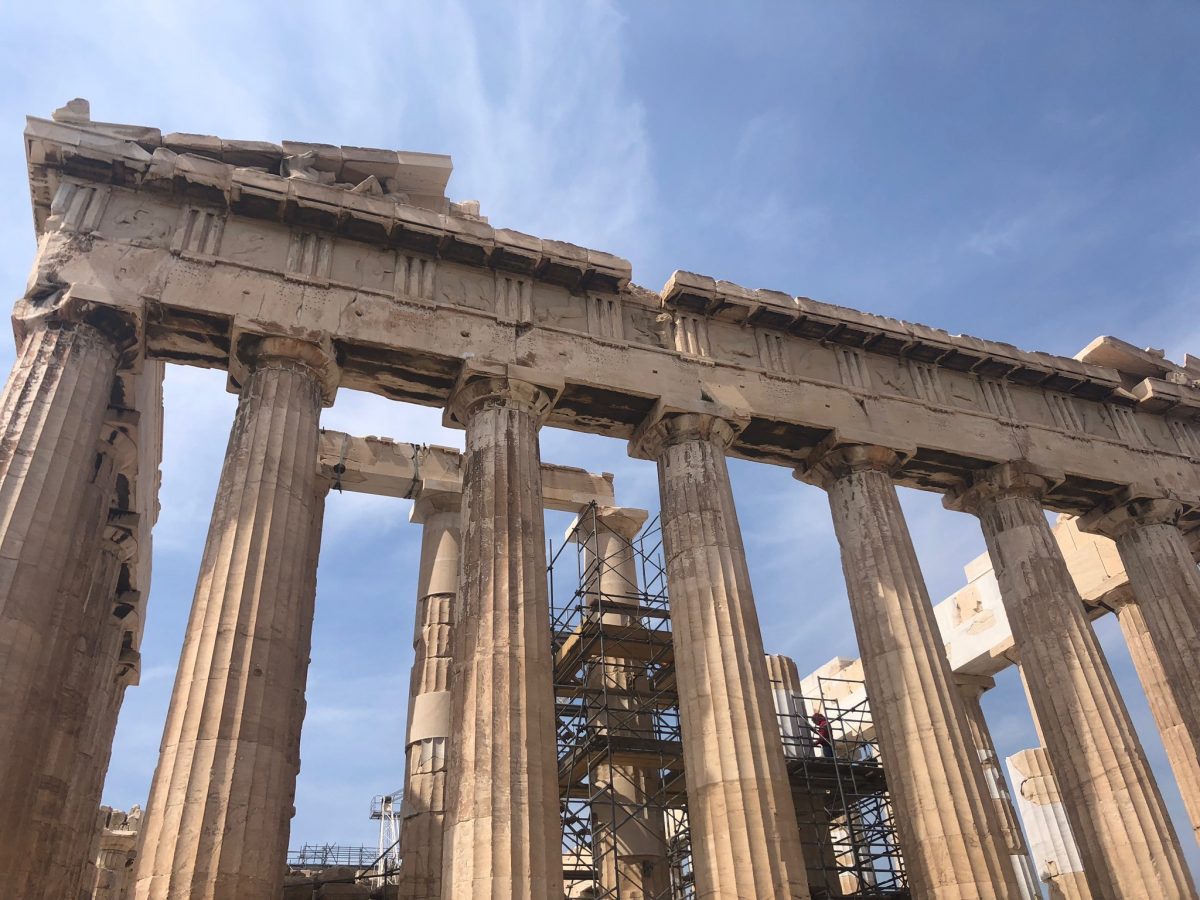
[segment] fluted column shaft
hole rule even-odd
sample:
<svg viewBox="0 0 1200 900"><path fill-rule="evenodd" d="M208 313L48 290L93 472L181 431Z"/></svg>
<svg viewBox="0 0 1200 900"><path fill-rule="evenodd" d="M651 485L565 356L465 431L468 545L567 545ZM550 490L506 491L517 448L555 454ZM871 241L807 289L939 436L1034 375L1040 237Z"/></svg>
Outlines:
<svg viewBox="0 0 1200 900"><path fill-rule="evenodd" d="M34 855L46 863L22 885L13 885L14 892L30 900L76 897L94 838L94 822L113 736L96 727L109 708L123 630L114 606L122 552L133 552L133 538L125 528L106 525L116 498L117 481L124 482L125 474L119 470L136 455L136 444L118 427L106 424L97 447L97 461L78 524L77 553L60 591L63 607L77 611L57 625L51 651L56 679L53 696L46 701L54 710L54 723L36 763L37 802L27 828L34 841Z"/></svg>
<svg viewBox="0 0 1200 900"><path fill-rule="evenodd" d="M128 681L121 658L124 638L130 620L120 618L114 604L119 592L118 582L121 576L125 546L107 538L102 546L88 606L102 616L97 628L81 646L86 654L84 661L96 688L86 713L73 760L73 770L67 789L68 803L64 818L70 827L64 829L52 855L56 865L66 867L64 889L60 894L46 893L47 900L78 896L97 838L94 825L111 756L118 715Z"/></svg>
<svg viewBox="0 0 1200 900"><path fill-rule="evenodd" d="M898 457L884 448L855 445L834 449L815 457L802 477L827 489L863 666L865 683L895 811L897 830L913 895L958 900L970 898L1020 898L1021 893L1008 859L1003 835L986 783L892 478Z"/></svg>
<svg viewBox="0 0 1200 900"><path fill-rule="evenodd" d="M1020 827L1013 799L1010 793L981 703L983 693L995 686L994 679L986 676L955 675L955 679L986 782L996 810L998 820L1015 876L1022 890L1022 897L1029 900L1039 896L1036 877L1029 851Z"/></svg>
<svg viewBox="0 0 1200 900"><path fill-rule="evenodd" d="M551 651L538 428L550 402L545 392L535 386L501 376L475 378L457 391L450 408L466 429L462 526L462 577L454 621L451 720L457 730L451 737L448 764L448 795L443 863L443 896L456 898L547 900L562 897L563 885Z"/></svg>
<svg viewBox="0 0 1200 900"><path fill-rule="evenodd" d="M86 585L101 522L86 514L97 493L90 488L97 473L98 443L117 364L118 349L108 336L88 325L49 320L36 325L24 340L0 401L0 761L0 882L15 889L46 870L48 845L29 824L43 817L35 810L48 788L52 799L62 794L38 775L57 719L60 653L53 652L62 628L79 618L86 600Z"/></svg>
<svg viewBox="0 0 1200 900"><path fill-rule="evenodd" d="M94 553L86 572L90 585L81 589L86 601L79 617L62 629L60 702L58 718L39 766L39 797L36 826L48 863L41 873L32 877L20 896L50 900L78 896L78 886L94 837L94 823L111 743L97 728L97 720L105 714L117 673L116 662L120 646L120 621L113 615L117 573L107 539ZM95 786L95 804L88 802Z"/></svg>
<svg viewBox="0 0 1200 900"><path fill-rule="evenodd" d="M697 898L808 898L805 869L766 667L762 638L725 458L735 432L726 421L709 415L684 414L662 418L643 429L630 451L657 460L663 542L677 676L696 894Z"/></svg>
<svg viewBox="0 0 1200 900"><path fill-rule="evenodd" d="M400 854L402 858L399 897L427 900L440 899L446 804L446 754L450 733L450 679L453 612L459 581L462 496L457 493L427 493L423 491L414 505L412 520L423 525L414 643L414 660L411 672Z"/></svg>
<svg viewBox="0 0 1200 900"><path fill-rule="evenodd" d="M1039 502L1049 482L1029 467L1010 463L976 475L974 484L947 501L979 515L1034 711L1062 794L1062 799L1093 894L1098 898L1142 897L1152 883L1161 898L1192 898L1195 892L1178 843L1141 745L1093 631L1084 615L1082 601Z"/></svg>
<svg viewBox="0 0 1200 900"><path fill-rule="evenodd" d="M88 487L79 519L72 525L77 538L56 600L63 615L56 623L48 651L56 676L53 683L37 687L43 702L53 721L37 735L39 751L30 769L35 798L25 825L30 857L40 863L12 886L14 894L31 899L45 897L57 899L65 895L69 861L55 857L54 850L63 833L78 824L67 821L68 789L76 765L75 752L80 742L89 708L95 704L102 689L90 663L89 645L94 633L102 627L103 619L91 588L98 569L100 541L116 476L111 456L101 451L98 442L95 475Z"/></svg>
<svg viewBox="0 0 1200 900"><path fill-rule="evenodd" d="M328 358L314 343L264 337L251 346L216 500L140 843L134 896L140 900L276 900L281 890L295 785L315 594L316 553L326 485L317 476L318 423Z"/></svg>
<svg viewBox="0 0 1200 900"><path fill-rule="evenodd" d="M1114 538L1136 600L1136 608L1117 612L1162 737L1196 837L1200 841L1200 690L1200 571L1177 524L1184 509L1183 504L1166 499L1141 498L1117 504L1079 520L1081 527Z"/></svg>
<svg viewBox="0 0 1200 900"><path fill-rule="evenodd" d="M1138 602L1132 601L1115 606L1116 615L1141 685L1146 696L1193 827L1193 835L1200 841L1197 823L1200 819L1200 787L1197 783L1197 774L1200 770L1200 756L1194 734L1186 723L1178 698L1188 686L1180 686L1171 681L1151 634L1144 614Z"/></svg>

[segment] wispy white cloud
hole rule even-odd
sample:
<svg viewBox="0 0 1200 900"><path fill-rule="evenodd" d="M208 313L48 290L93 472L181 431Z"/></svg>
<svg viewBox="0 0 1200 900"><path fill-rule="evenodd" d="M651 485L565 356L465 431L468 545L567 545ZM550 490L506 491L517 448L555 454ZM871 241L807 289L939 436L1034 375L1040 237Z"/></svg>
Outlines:
<svg viewBox="0 0 1200 900"><path fill-rule="evenodd" d="M792 182L778 177L779 171L804 171L808 143L793 111L771 107L749 116L736 135L729 160L722 166L719 179L708 186L709 194L702 198L703 224L717 232L733 232L741 246L752 249L755 259L775 257L806 259L818 252L831 217L830 211L820 202L798 199ZM796 285L769 285L773 288L800 290ZM715 277L729 277L729 273L711 272ZM756 282L749 287L767 287Z"/></svg>
<svg viewBox="0 0 1200 900"><path fill-rule="evenodd" d="M1021 189L1015 197L1008 198L1003 205L988 211L984 219L968 233L962 245L965 250L988 257L1017 254L1026 256L1040 255L1060 243L1069 223L1075 240L1090 230L1082 218L1087 210L1102 199L1104 192L1102 185L1090 185L1087 194L1068 189L1058 178L1039 178Z"/></svg>

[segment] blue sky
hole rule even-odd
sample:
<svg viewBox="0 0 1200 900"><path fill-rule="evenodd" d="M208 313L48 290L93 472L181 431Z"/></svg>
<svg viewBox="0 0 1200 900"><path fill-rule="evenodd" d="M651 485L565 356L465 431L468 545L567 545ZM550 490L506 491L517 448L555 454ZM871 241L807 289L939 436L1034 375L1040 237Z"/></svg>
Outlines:
<svg viewBox="0 0 1200 900"><path fill-rule="evenodd" d="M74 95L89 98L95 119L247 139L290 139L450 153L455 161L451 198L479 200L493 224L615 252L633 261L636 282L656 289L681 268L1069 356L1102 333L1181 355L1200 352L1195 302L1200 289L1200 5L1193 2L628 3L188 3L32 4L1 0L0 31L0 280L14 299L22 292L34 248L20 133L24 114L46 115ZM329 499L293 842L373 843L369 798L400 786L419 530L407 522L407 502L346 494ZM220 373L170 367L166 384L166 447L141 687L128 693L104 799L119 808L145 802L234 402ZM774 467L733 462L731 469L768 649L792 655L807 672L834 655L857 655L825 496ZM962 565L985 549L974 520L942 510L938 497L905 490L901 494L931 593L938 600L962 585ZM614 441L548 429L543 435L543 459L615 472L621 503L656 508L655 472ZM438 413L344 391L323 424L361 434L461 445L461 434L441 430ZM1169 769L1115 621L1097 627L1181 832L1188 832ZM1036 743L1014 672L983 701L1002 756ZM547 533L560 536L566 519L550 515ZM1184 841L1193 867L1200 867L1200 847ZM2 342L0 366L11 362L11 342Z"/></svg>

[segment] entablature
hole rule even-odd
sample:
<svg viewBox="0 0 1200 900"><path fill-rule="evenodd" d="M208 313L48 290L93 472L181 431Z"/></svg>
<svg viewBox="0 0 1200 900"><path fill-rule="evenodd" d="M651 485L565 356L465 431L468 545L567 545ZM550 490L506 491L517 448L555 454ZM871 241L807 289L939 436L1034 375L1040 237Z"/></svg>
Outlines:
<svg viewBox="0 0 1200 900"><path fill-rule="evenodd" d="M523 274L533 274L543 281L576 289L617 290L629 282L630 263L608 253L492 227L478 218L439 212L394 199L308 179L279 175L258 167L234 165L196 152L178 152L160 144L150 152L141 143L80 125L30 118L25 133L36 225L43 229L62 178L77 178L86 182L162 193L205 207L217 207L239 216L286 224L348 239Z"/></svg>
<svg viewBox="0 0 1200 900"><path fill-rule="evenodd" d="M735 324L755 324L827 344L839 345L936 366L958 372L969 372L1019 385L1040 387L1093 400L1109 400L1121 386L1121 379L1109 369L1045 353L1024 351L1014 346L949 332L775 291L746 289L738 285L687 272L675 272L662 292L663 306Z"/></svg>
<svg viewBox="0 0 1200 900"><path fill-rule="evenodd" d="M1137 381L1110 368L949 333L776 292L756 291L679 271L659 295L629 284L629 264L608 254L491 227L482 221L433 212L383 197L158 148L151 153L136 141L59 122L32 119L27 134L33 195L44 231L28 304L60 287L94 303L133 307L144 324L144 350L154 358L224 369L236 330L332 339L344 386L421 404L442 407L468 359L540 369L564 384L547 424L628 438L656 405L707 413L715 397L744 411L746 423L730 451L742 457L795 467L821 441L878 443L902 454L901 483L942 491L979 468L1018 458L1063 474L1047 501L1059 511L1082 512L1136 480L1185 496L1200 496L1200 391L1186 379Z"/></svg>

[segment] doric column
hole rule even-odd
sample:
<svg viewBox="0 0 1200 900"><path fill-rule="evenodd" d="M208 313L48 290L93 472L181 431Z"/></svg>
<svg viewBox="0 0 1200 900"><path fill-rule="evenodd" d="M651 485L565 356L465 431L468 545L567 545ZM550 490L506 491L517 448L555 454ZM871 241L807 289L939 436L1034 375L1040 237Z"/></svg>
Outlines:
<svg viewBox="0 0 1200 900"><path fill-rule="evenodd" d="M132 611L127 591L118 604L117 583L123 556L135 548L131 531L137 527L136 517L117 504L129 494L127 477L137 446L121 428L107 423L97 447L96 468L77 527L83 535L77 546L78 555L60 592L64 607L78 611L58 624L51 651L57 676L53 698L48 698L55 719L35 764L36 802L26 828L33 842L32 855L43 862L24 885L13 885L13 891L30 900L76 897L93 840L92 824L99 802L112 736L96 726L108 707L117 670L122 624L118 612Z"/></svg>
<svg viewBox="0 0 1200 900"><path fill-rule="evenodd" d="M63 820L71 825L64 830L53 858L70 866L65 890L56 896L73 898L98 881L97 860L108 852L102 852L104 830L90 827L96 819L113 750L113 742L126 690L139 682L141 663L139 649L151 569L151 533L158 509L158 468L161 457L162 388L165 363L146 359L136 373L122 373L114 387L114 399L133 409L118 410L113 427L105 426L104 433L118 466L117 483L101 545L99 560L87 605L108 611L103 623L84 645L100 690L88 707L80 735L67 795L70 801ZM132 884L133 870L121 864L120 885ZM137 834L122 835L118 843L127 842L131 862ZM136 806L127 822L141 822L142 811Z"/></svg>
<svg viewBox="0 0 1200 900"><path fill-rule="evenodd" d="M973 740L996 811L1010 861L1024 900L1032 900L1040 896L1037 880L1028 849L1019 824L1015 808L981 704L982 694L995 686L995 680L989 676L966 675L955 673L954 678L961 697Z"/></svg>
<svg viewBox="0 0 1200 900"><path fill-rule="evenodd" d="M281 891L295 784L315 595L316 558L326 486L316 472L321 405L332 402L336 373L326 346L288 338L243 336L236 359L246 368L230 374L240 383L240 396L222 472L139 848L134 894L137 900L275 900Z"/></svg>
<svg viewBox="0 0 1200 900"><path fill-rule="evenodd" d="M1137 602L1117 613L1166 748L1168 756L1192 823L1193 836L1200 841L1200 690L1200 571L1177 524L1186 506L1168 498L1138 498L1118 501L1079 520L1081 529L1106 535L1115 541Z"/></svg>
<svg viewBox="0 0 1200 900"><path fill-rule="evenodd" d="M74 654L64 672L64 684L69 684L76 703L87 704L70 716L63 716L53 737L54 752L46 754L42 777L44 784L60 785L61 797L48 794L45 810L53 822L52 833L47 834L49 865L24 896L49 900L77 896L95 837L91 824L98 810L119 709L119 662L123 624L116 614L117 582L121 561L113 551L113 542L106 537L94 569L93 583L83 615L72 632Z"/></svg>
<svg viewBox="0 0 1200 900"><path fill-rule="evenodd" d="M972 483L947 499L947 504L979 515L1031 700L1093 894L1098 898L1143 897L1147 884L1156 884L1162 898L1190 898L1195 894L1179 845L1141 745L1096 638L1084 615L1082 601L1044 514L1040 501L1051 481L1025 463L1008 463L977 474Z"/></svg>
<svg viewBox="0 0 1200 900"><path fill-rule="evenodd" d="M1142 688L1146 696L1193 827L1193 834L1200 841L1200 832L1195 829L1200 816L1200 792L1195 776L1200 769L1197 744L1185 721L1178 699L1180 688L1171 682L1150 632L1143 611L1129 589L1117 597L1109 595L1106 599L1114 609Z"/></svg>
<svg viewBox="0 0 1200 900"><path fill-rule="evenodd" d="M630 453L657 461L660 491L663 547L668 582L696 892L697 898L808 898L804 864L764 656L762 639L724 453L736 434L729 421L717 416L688 413L660 416L646 421L631 444Z"/></svg>
<svg viewBox="0 0 1200 900"><path fill-rule="evenodd" d="M660 793L662 785L658 770L613 761L614 753L592 767L590 775L592 794L593 861L598 872L597 894L637 898L663 897L671 886L664 815ZM611 648L638 645L642 630L635 614L641 599L636 555L632 543L648 517L645 510L591 506L578 516L567 536L583 545L584 561L583 575L589 622L583 626L586 634L600 628ZM639 713L627 694L648 690L646 660L605 653L588 674L588 684L604 707L590 719L597 729L603 729L615 742L625 738L653 740L653 717Z"/></svg>
<svg viewBox="0 0 1200 900"><path fill-rule="evenodd" d="M414 636L414 660L411 672L400 854L402 858L399 897L432 900L441 897L442 863L446 805L446 753L451 730L450 699L451 640L460 566L462 493L422 490L414 505L411 520L423 526Z"/></svg>
<svg viewBox="0 0 1200 900"><path fill-rule="evenodd" d="M67 788L68 804L63 818L69 827L64 830L52 855L56 865L65 867L65 889L59 894L45 893L47 900L78 896L83 878L88 872L97 836L92 826L98 809L111 755L118 717L126 688L136 680L136 662L129 659L125 642L140 615L140 594L123 589L124 568L134 547L131 536L123 530L110 527L106 531L93 584L93 594L87 602L102 618L96 630L79 646L90 675L100 685L85 715L74 752L73 769Z"/></svg>
<svg viewBox="0 0 1200 900"><path fill-rule="evenodd" d="M1022 751L1007 758L1006 763L1016 791L1021 818L1029 838L1040 881L1049 886L1051 900L1092 900L1092 896L1074 838L1064 809L1061 795L1043 748L1039 747Z"/></svg>
<svg viewBox="0 0 1200 900"><path fill-rule="evenodd" d="M567 533L583 545L585 586L591 606L607 605L611 608L624 605L637 606L640 601L640 586L636 555L632 543L647 518L646 510L611 507L597 507L583 510Z"/></svg>
<svg viewBox="0 0 1200 900"><path fill-rule="evenodd" d="M831 896L842 896L829 811L830 793L803 777L792 778L789 772L789 782L806 869L806 881L810 891L820 891ZM796 764L791 761L814 756L814 732L809 723L809 714L801 693L801 681L796 662L787 656L767 654L766 659L768 673L785 756L789 768Z"/></svg>
<svg viewBox="0 0 1200 900"><path fill-rule="evenodd" d="M0 882L19 892L28 877L36 880L49 864L46 840L31 844L38 836L28 823L41 819L53 825L53 808L44 816L35 810L44 799L53 806L62 796L61 783L41 779L41 771L59 715L62 651L61 635L82 615L107 498L100 498L108 470L98 463L100 437L121 348L108 331L52 315L29 323L0 402L0 761Z"/></svg>
<svg viewBox="0 0 1200 900"><path fill-rule="evenodd" d="M546 390L504 374L465 377L451 399L449 412L466 430L462 527L462 576L454 621L451 719L457 730L451 737L448 764L448 795L443 863L443 896L456 898L547 900L562 897L563 885L551 649L538 429L553 400Z"/></svg>
<svg viewBox="0 0 1200 900"><path fill-rule="evenodd" d="M38 864L27 872L25 879L12 885L15 894L32 899L67 897L65 882L72 861L53 854L64 834L80 824L67 819L70 780L76 771L76 753L89 708L94 707L103 688L92 653L93 637L103 628L104 618L111 610L111 598L106 607L91 588L97 579L100 560L100 536L104 531L116 474L111 455L97 442L96 475L87 488L85 502L74 528L78 536L57 601L64 614L56 623L48 651L57 674L53 685L38 686L51 720L49 729L38 735L40 750L29 769L35 797L23 829L29 842L27 853ZM81 867L84 861L82 856L73 861Z"/></svg>
<svg viewBox="0 0 1200 900"><path fill-rule="evenodd" d="M893 451L879 447L852 445L818 450L800 477L827 489L862 660L867 693L896 815L897 830L913 894L931 898L1020 898L1020 894L975 748L892 478L900 457Z"/></svg>

